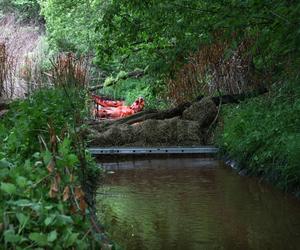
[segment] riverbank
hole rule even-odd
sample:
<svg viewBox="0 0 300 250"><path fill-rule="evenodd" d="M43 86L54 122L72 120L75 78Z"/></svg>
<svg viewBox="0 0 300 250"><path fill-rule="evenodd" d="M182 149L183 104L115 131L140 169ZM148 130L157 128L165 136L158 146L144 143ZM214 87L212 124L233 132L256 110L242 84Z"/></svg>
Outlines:
<svg viewBox="0 0 300 250"><path fill-rule="evenodd" d="M0 215L0 245L7 249L43 248L50 249L67 249L71 248L82 249L107 249L109 243L98 223L94 211L94 202L95 180L101 173L94 161L85 148L85 144L81 137L80 129L82 120L85 116L85 92L77 89L67 88L67 95L64 88L51 88L37 91L25 100L16 100L10 104L8 113L1 118L0 129Z"/></svg>
<svg viewBox="0 0 300 250"><path fill-rule="evenodd" d="M223 152L227 154L238 162L239 170L246 174L253 176L259 176L262 180L266 180L284 191L292 193L299 197L300 195L300 169L299 165L300 139L300 121L299 117L300 111L300 92L299 81L292 83L286 83L279 86L273 86L269 93L262 96L247 100L239 104L223 107L220 125L217 129L217 143Z"/></svg>

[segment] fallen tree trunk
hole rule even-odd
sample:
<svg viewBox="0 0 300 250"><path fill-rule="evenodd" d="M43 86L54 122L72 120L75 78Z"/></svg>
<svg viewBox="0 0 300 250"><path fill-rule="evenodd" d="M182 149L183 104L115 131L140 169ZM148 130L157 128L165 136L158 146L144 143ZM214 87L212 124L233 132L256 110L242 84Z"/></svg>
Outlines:
<svg viewBox="0 0 300 250"><path fill-rule="evenodd" d="M182 116L183 112L194 103L189 102L181 104L174 108L162 111L153 110L149 111L144 111L125 118L119 119L110 124L116 125L125 124L132 124L145 121L145 120L152 119L160 120L172 118L178 116ZM263 88L249 93L245 93L233 95L225 95L214 97L210 97L217 107L221 104L227 104L238 103L248 98L255 97L262 94L266 93L267 89ZM204 96L200 96L195 100L200 101L205 97Z"/></svg>
<svg viewBox="0 0 300 250"><path fill-rule="evenodd" d="M150 119L153 119L160 120L172 118L177 116L181 116L184 110L193 104L188 102L186 103L180 104L180 105L172 109L165 110L163 111L152 110L140 112L131 116L116 120L112 124L116 125L125 124L132 124Z"/></svg>
<svg viewBox="0 0 300 250"><path fill-rule="evenodd" d="M128 124L129 125L151 119L160 120L169 119L178 116L182 116L183 112L193 104L202 100L205 96L199 96L195 102L188 102L180 104L176 107L171 109L161 111L155 110L149 110L143 111L127 117L116 120L110 120L105 122L107 126L114 125ZM247 98L251 98L266 93L267 89L263 88L252 92L233 95L226 95L211 97L211 99L214 103L217 106L225 104L239 103ZM96 125L98 123L103 123L103 121L100 121L92 124L92 125Z"/></svg>
<svg viewBox="0 0 300 250"><path fill-rule="evenodd" d="M125 80L129 78L135 78L135 79L143 77L145 75L145 71L143 70L137 70L135 71L129 72L123 77L119 79L114 80L110 85L114 85L115 84L120 80ZM91 92L96 90L101 89L104 87L104 83L101 83L101 84L89 87L88 90L91 91Z"/></svg>
<svg viewBox="0 0 300 250"><path fill-rule="evenodd" d="M213 101L217 106L221 104L219 103L226 104L238 103L246 99L251 98L267 93L268 91L267 89L262 87L263 88L258 88L258 89L251 92L238 94L232 95L225 95L213 97L212 98ZM201 100L204 96L201 96L197 98L197 100Z"/></svg>
<svg viewBox="0 0 300 250"><path fill-rule="evenodd" d="M99 84L99 85L92 86L88 88L89 92L90 90L91 92L96 90L99 89L103 88L105 86L103 84Z"/></svg>

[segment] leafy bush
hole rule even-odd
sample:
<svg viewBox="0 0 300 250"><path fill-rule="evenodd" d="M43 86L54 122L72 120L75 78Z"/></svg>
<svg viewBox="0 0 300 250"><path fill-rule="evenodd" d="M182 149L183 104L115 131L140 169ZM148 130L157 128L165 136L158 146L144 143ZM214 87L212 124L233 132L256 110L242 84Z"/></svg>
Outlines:
<svg viewBox="0 0 300 250"><path fill-rule="evenodd" d="M2 12L17 12L17 13L22 21L42 21L42 19L40 15L40 5L38 0L0 0L0 5Z"/></svg>
<svg viewBox="0 0 300 250"><path fill-rule="evenodd" d="M103 94L110 96L117 99L125 99L127 105L131 105L140 95L145 99L145 108L147 109L156 108L160 109L161 108L166 108L168 105L166 101L164 101L158 97L158 92L160 91L156 88L160 85L150 78L145 77L141 79L133 79L119 80L112 86L104 87ZM111 79L113 78L108 78Z"/></svg>
<svg viewBox="0 0 300 250"><path fill-rule="evenodd" d="M77 90L56 88L40 90L25 100L16 101L11 105L10 110L0 125L0 200L0 245L7 249L43 248L50 249L93 249L101 247L101 234L94 235L90 222L85 218L88 212L85 193L82 183L86 183L87 175L96 170L93 160L84 150L84 144L80 148L81 143L79 125L85 114L85 93Z"/></svg>
<svg viewBox="0 0 300 250"><path fill-rule="evenodd" d="M1 202L0 211L1 215L0 222L0 244L6 249L23 249L27 247L44 247L54 249L66 249L70 247L75 247L78 249L89 249L91 237L84 234L89 230L90 225L80 213L73 211L71 194L69 190L81 189L78 178L72 179L71 175L76 176L79 161L72 151L69 141L67 138L59 145L60 154L56 156L56 163L53 169L53 173L49 170L53 160L51 153L48 150L41 153L37 152L23 163L14 163L4 159L0 161L1 172L0 181L0 194ZM72 174L65 174L66 169ZM78 196L78 202L81 202Z"/></svg>
<svg viewBox="0 0 300 250"><path fill-rule="evenodd" d="M52 124L55 129L57 134L60 134L62 129L67 127L73 124L78 110L81 112L84 108L85 102L85 94L80 92L79 96L75 90L69 89L67 96L63 89L45 89L36 92L27 99L26 100L16 101L11 105L10 111L3 123L0 132L0 138L5 139L4 144L0 142L0 145L3 144L1 148L5 150L11 158L16 155L22 158L27 156L39 150L38 135L42 135L48 138L48 124ZM8 129L11 131L7 134Z"/></svg>
<svg viewBox="0 0 300 250"><path fill-rule="evenodd" d="M45 20L48 33L48 38L52 47L56 50L64 52L73 52L88 53L93 52L96 42L95 40L98 34L95 31L95 20L101 16L97 1L81 1L83 0L75 1L59 1L41 0L41 12Z"/></svg>
<svg viewBox="0 0 300 250"><path fill-rule="evenodd" d="M300 169L299 165L300 157L300 130L300 121L299 117L300 111L300 88L298 82L294 84L288 84L277 91L271 91L269 95L255 98L233 107L227 108L224 113L224 129L219 138L219 145L228 152L231 157L239 161L242 168L244 168L251 174L260 176L274 183L281 188L289 191L300 192Z"/></svg>
<svg viewBox="0 0 300 250"><path fill-rule="evenodd" d="M253 41L246 53L251 53L255 67L262 71L269 70L275 73L286 73L286 69L298 73L300 51L297 45L299 43L300 35L297 28L299 24L299 14L300 4L292 1L261 0L212 1L177 0L171 1L166 0L156 1L132 1L120 0L118 1L102 1L99 8L101 16L95 23L101 34L97 48L97 58L100 65L114 62L118 57L122 62L124 58L133 57L137 61L141 60L141 55L148 57L147 65L151 65L150 69L155 72L165 73L173 75L173 66L180 65L186 60L189 53L197 50L208 44L213 44L217 41L228 41L233 52L241 42L249 38Z"/></svg>

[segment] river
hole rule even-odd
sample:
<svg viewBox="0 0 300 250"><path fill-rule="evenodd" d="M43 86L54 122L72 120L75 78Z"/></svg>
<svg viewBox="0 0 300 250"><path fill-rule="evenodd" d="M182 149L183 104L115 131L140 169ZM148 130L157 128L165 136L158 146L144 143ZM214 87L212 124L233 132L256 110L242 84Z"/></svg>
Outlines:
<svg viewBox="0 0 300 250"><path fill-rule="evenodd" d="M99 188L97 197L98 215L100 219L105 225L110 238L124 249L132 250L155 249L164 249L168 250L179 249L189 250L208 249L300 249L300 201L273 188L255 178L240 176L233 170L226 166L220 161L207 158L171 158L159 159L152 159L133 160L116 163L103 163L104 167L109 170L104 180L104 184Z"/></svg>

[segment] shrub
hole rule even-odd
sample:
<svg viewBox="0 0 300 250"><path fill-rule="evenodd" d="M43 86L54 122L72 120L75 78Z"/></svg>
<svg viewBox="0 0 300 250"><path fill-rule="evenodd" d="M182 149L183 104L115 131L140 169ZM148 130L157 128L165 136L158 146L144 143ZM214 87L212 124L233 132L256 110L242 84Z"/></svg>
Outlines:
<svg viewBox="0 0 300 250"><path fill-rule="evenodd" d="M4 143L0 141L1 148L7 152L8 156L12 157L18 155L20 159L29 155L39 150L38 135L42 135L49 138L48 127L50 123L54 128L56 133L60 135L62 129L74 124L75 118L78 112L83 112L85 101L85 92L79 93L72 89L68 89L68 96L66 96L66 92L60 88L56 89L44 89L36 92L27 99L23 100L18 100L11 104L10 110L6 118L2 124L2 128L0 131L0 139L5 139ZM9 129L10 133L6 133Z"/></svg>
<svg viewBox="0 0 300 250"><path fill-rule="evenodd" d="M140 79L133 79L119 80L112 86L104 87L103 94L110 96L116 99L125 99L126 103L130 105L141 95L145 100L145 108L147 109L156 108L160 109L161 108L165 108L168 106L167 102L158 97L158 89L159 85L154 79L145 77Z"/></svg>
<svg viewBox="0 0 300 250"><path fill-rule="evenodd" d="M28 99L14 102L0 126L0 197L1 201L0 212L0 245L7 249L43 248L48 249L100 249L102 234L94 235L90 222L85 218L88 212L87 201L88 201L83 184L87 183L87 177L92 171L99 175L90 156L85 152L83 143L80 137L79 122L83 119L85 112L85 93L71 88L67 89L57 88L40 90L31 95Z"/></svg>
<svg viewBox="0 0 300 250"><path fill-rule="evenodd" d="M21 20L23 21L38 22L42 22L42 18L40 15L40 5L38 0L1 0L0 3L0 7L1 9L0 14L4 14L8 12L16 12Z"/></svg>

